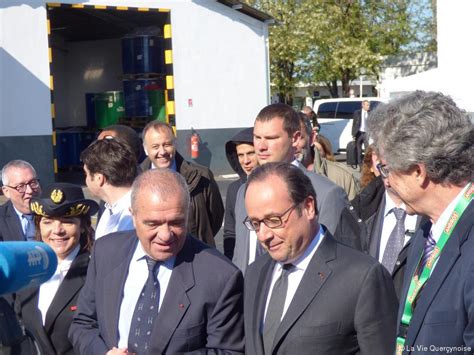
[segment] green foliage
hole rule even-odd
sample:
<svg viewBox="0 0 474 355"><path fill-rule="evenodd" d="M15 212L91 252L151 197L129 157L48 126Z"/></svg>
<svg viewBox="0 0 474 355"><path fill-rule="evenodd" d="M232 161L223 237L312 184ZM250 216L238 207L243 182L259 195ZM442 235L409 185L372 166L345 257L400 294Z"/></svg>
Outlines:
<svg viewBox="0 0 474 355"><path fill-rule="evenodd" d="M291 103L291 94L297 82L302 81L309 83L326 82L328 87L334 87L334 83L338 80L342 82L344 96L348 96L350 82L359 77L362 71L371 76L378 76L383 56L399 54L409 49L426 47L425 42L433 41L430 11L421 11L420 3L432 0L248 0L246 2L273 16L278 24L270 28L270 50L271 80L275 90L285 102ZM420 33L432 33L424 36Z"/></svg>

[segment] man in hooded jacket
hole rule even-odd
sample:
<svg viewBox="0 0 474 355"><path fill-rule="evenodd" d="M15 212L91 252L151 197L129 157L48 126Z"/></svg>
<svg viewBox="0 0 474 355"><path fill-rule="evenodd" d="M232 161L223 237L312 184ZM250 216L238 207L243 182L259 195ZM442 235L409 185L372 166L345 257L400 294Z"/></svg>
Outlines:
<svg viewBox="0 0 474 355"><path fill-rule="evenodd" d="M235 204L238 191L241 185L245 183L249 174L258 166L257 158L253 144L253 126L240 131L226 143L225 147L227 159L233 170L239 175L239 179L230 184L227 190L226 197L224 224L224 253L231 261L233 256L235 244Z"/></svg>

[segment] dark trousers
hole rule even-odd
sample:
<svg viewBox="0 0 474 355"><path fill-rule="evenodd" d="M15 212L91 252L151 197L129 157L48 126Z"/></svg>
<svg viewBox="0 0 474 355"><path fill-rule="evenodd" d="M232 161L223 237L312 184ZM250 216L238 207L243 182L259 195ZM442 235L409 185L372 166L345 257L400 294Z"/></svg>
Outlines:
<svg viewBox="0 0 474 355"><path fill-rule="evenodd" d="M367 148L368 144L368 142L366 138L366 133L361 131L359 131L356 136L356 150L357 154L358 164L361 164L362 162L362 155L363 151L362 148L362 144L364 144L364 149Z"/></svg>

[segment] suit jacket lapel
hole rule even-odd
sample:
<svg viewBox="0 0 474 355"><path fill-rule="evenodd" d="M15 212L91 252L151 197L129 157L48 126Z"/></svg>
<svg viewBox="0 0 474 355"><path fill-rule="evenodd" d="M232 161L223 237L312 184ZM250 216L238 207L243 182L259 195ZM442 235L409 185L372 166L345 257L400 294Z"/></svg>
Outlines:
<svg viewBox="0 0 474 355"><path fill-rule="evenodd" d="M444 281L448 276L450 272L460 255L460 247L467 237L469 229L472 228L473 220L474 204L471 202L462 216L444 248L430 277L421 291L419 297L409 328L406 341L406 344L409 345L413 343L422 325L426 314L433 300Z"/></svg>
<svg viewBox="0 0 474 355"><path fill-rule="evenodd" d="M310 262L306 270L294 296L275 336L273 347L274 349L278 346L282 339L289 330L317 295L319 291L326 281L331 276L332 271L327 264L327 262L336 258L336 243L330 233L326 231L324 238Z"/></svg>
<svg viewBox="0 0 474 355"><path fill-rule="evenodd" d="M270 287L275 263L267 253L264 257L268 259L259 274L257 286L255 292L256 298L255 300L256 308L252 315L252 334L257 338L255 339L256 345L257 355L264 354L263 339L262 340L261 327L265 310L266 303L268 296Z"/></svg>
<svg viewBox="0 0 474 355"><path fill-rule="evenodd" d="M159 353L164 353L167 346L175 330L178 326L181 320L185 314L191 303L187 293L195 284L193 266L192 261L194 256L189 235L182 250L177 256L170 280L158 315L154 323L152 334L152 347L159 349Z"/></svg>
<svg viewBox="0 0 474 355"><path fill-rule="evenodd" d="M128 242L124 244L123 249L125 251L124 255L118 252L118 258L122 258L122 262L109 273L104 281L104 290L107 290L103 294L104 299L103 303L105 306L104 315L108 325L106 329L107 334L103 337L111 344L116 344L118 340L118 329L120 309L124 291L124 287L128 274L130 263L138 242L138 236L134 238L130 238Z"/></svg>
<svg viewBox="0 0 474 355"><path fill-rule="evenodd" d="M71 300L80 290L84 284L86 275L89 258L89 252L82 252L76 257L64 279L61 283L47 311L45 322L45 330L47 333L60 313L61 313ZM73 312L73 309L68 311Z"/></svg>
<svg viewBox="0 0 474 355"><path fill-rule="evenodd" d="M9 202L6 221L6 222L11 233L12 238L11 236L10 240L15 240L22 241L26 240L25 236L24 235L20 220L10 200Z"/></svg>

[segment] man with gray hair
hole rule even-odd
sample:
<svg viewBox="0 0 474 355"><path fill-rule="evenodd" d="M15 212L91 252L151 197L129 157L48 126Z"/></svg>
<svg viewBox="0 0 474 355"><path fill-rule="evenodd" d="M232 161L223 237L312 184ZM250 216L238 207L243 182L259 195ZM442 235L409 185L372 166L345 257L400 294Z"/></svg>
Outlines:
<svg viewBox="0 0 474 355"><path fill-rule="evenodd" d="M34 240L35 230L33 219L30 209L29 203L32 197L37 196L41 193L40 183L35 170L31 164L23 160L12 160L5 165L2 169L2 191L8 201L0 207L0 241L17 241Z"/></svg>
<svg viewBox="0 0 474 355"><path fill-rule="evenodd" d="M187 227L190 204L190 196L185 179L179 174L168 169L154 169L143 172L132 185L132 214L135 230L113 233L98 240L93 249L86 282L79 298L76 315L70 330L69 336L77 354L175 354L184 352L225 354L239 354L244 352L243 323L243 278L241 272L216 250L187 234Z"/></svg>
<svg viewBox="0 0 474 355"><path fill-rule="evenodd" d="M418 354L439 353L472 353L474 348L474 207L472 203L473 189L472 185L474 166L474 131L472 122L466 113L458 108L452 99L439 93L418 91L377 109L368 121L369 135L373 138L380 156L379 170L392 189L406 205L407 214L427 215L431 222L421 227L414 237L408 258L405 278L400 301L397 354L408 354L414 352Z"/></svg>

